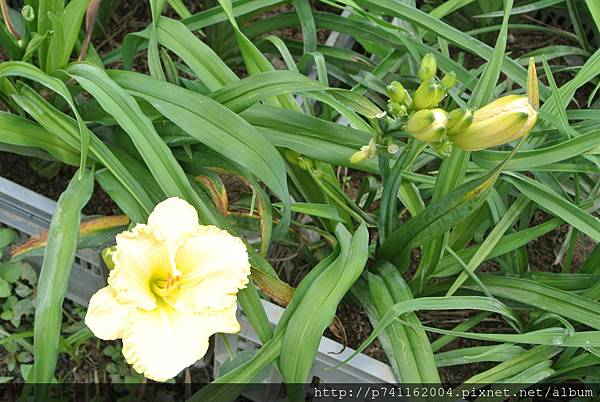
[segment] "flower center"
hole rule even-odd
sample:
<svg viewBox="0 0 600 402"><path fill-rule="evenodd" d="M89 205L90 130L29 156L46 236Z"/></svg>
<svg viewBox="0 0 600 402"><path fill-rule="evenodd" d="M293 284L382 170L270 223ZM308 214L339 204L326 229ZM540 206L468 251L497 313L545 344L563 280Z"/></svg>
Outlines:
<svg viewBox="0 0 600 402"><path fill-rule="evenodd" d="M180 287L180 282L181 276L176 276L170 275L165 279L158 279L154 281L151 286L152 292L157 296L161 297L165 297Z"/></svg>

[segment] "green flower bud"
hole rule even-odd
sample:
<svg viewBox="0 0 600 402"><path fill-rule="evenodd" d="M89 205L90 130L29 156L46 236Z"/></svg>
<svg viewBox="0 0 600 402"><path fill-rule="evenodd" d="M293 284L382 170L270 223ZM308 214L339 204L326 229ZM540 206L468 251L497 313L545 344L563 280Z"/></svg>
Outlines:
<svg viewBox="0 0 600 402"><path fill-rule="evenodd" d="M395 118L401 117L406 115L407 113L407 107L403 104L398 103L391 100L388 103L388 111L391 116Z"/></svg>
<svg viewBox="0 0 600 402"><path fill-rule="evenodd" d="M471 151L476 151L503 144L523 137L530 133L536 123L538 114L529 102L527 96L517 95L509 95L495 101L474 112L472 123L463 131L453 130L449 135L449 139L457 146L464 150Z"/></svg>
<svg viewBox="0 0 600 402"><path fill-rule="evenodd" d="M111 247L107 247L102 250L101 256L106 266L111 270L115 267L114 262L112 256L116 249L116 245Z"/></svg>
<svg viewBox="0 0 600 402"><path fill-rule="evenodd" d="M449 113L449 121L447 126L448 132L448 136L466 130L471 124L473 120L473 112L467 109L455 109Z"/></svg>
<svg viewBox="0 0 600 402"><path fill-rule="evenodd" d="M539 110L540 105L539 98L539 93L537 73L534 57L530 57L528 67L528 75L527 88L528 100L531 105L536 111Z"/></svg>
<svg viewBox="0 0 600 402"><path fill-rule="evenodd" d="M388 96L390 100L399 104L404 104L408 96L408 93L401 83L394 81L386 88Z"/></svg>
<svg viewBox="0 0 600 402"><path fill-rule="evenodd" d="M447 93L443 86L436 82L432 77L431 79L424 81L417 89L412 104L412 108L415 110L429 109L434 108L443 100Z"/></svg>
<svg viewBox="0 0 600 402"><path fill-rule="evenodd" d="M436 143L442 141L446 135L448 119L448 114L442 109L435 109L421 110L416 112L411 115L407 122L406 131L418 140L430 143Z"/></svg>
<svg viewBox="0 0 600 402"><path fill-rule="evenodd" d="M387 147L387 152L392 155L394 155L398 153L400 149L400 148L397 144L393 143L389 143Z"/></svg>
<svg viewBox="0 0 600 402"><path fill-rule="evenodd" d="M283 155L288 162L296 166L299 166L299 159L301 156L301 154L293 150L289 149L284 149L283 154Z"/></svg>
<svg viewBox="0 0 600 402"><path fill-rule="evenodd" d="M306 157L300 157L298 160L298 166L302 169L306 171L313 171L315 168L315 163L310 159Z"/></svg>
<svg viewBox="0 0 600 402"><path fill-rule="evenodd" d="M441 81L441 85L447 89L445 90L448 90L455 86L457 82L457 80L455 72L451 71L444 76Z"/></svg>
<svg viewBox="0 0 600 402"><path fill-rule="evenodd" d="M418 73L419 79L423 82L435 77L437 72L437 63L436 59L434 55L429 53L423 57Z"/></svg>
<svg viewBox="0 0 600 402"><path fill-rule="evenodd" d="M33 8L29 5L25 5L21 10L21 14L24 20L28 22L34 21L35 17L35 12Z"/></svg>

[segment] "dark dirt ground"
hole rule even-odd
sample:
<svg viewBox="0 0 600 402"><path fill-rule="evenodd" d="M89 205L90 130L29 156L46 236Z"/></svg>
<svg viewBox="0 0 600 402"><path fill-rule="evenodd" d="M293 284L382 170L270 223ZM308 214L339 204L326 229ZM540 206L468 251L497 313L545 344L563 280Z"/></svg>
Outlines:
<svg viewBox="0 0 600 402"><path fill-rule="evenodd" d="M60 195L66 188L69 182L75 173L76 169L70 166L63 166L55 176L51 178L44 177L38 174L30 165L27 158L17 155L4 152L0 152L0 176L15 182L35 191L51 199L57 200ZM112 215L118 213L118 208L96 182L93 195L90 201L83 211L86 215Z"/></svg>
<svg viewBox="0 0 600 402"><path fill-rule="evenodd" d="M150 10L143 1L120 1L117 8L103 26L95 32L93 42L100 53L105 53L118 46L126 33L140 30L147 26L150 16ZM55 200L66 187L74 172L72 167L63 167L55 177L48 179L37 174L30 166L26 158L6 153L0 151L0 176L7 178L34 190ZM555 231L539 238L527 247L532 268L545 271L560 271L560 267L554 264L558 252L565 238L566 226L562 226ZM372 329L366 314L351 303L345 301L340 304L337 315L346 329L346 339L338 340L355 349L368 337ZM545 33L537 33L533 35L530 31L511 31L508 41L508 50L513 57L522 55L534 49L552 44L573 44L566 39ZM449 329L461 322L469 312L429 312L418 314L423 324ZM477 372L489 368L487 364L456 366L440 371L445 383L459 383ZM87 214L113 214L118 212L117 207L103 191L97 187L90 203L83 212ZM572 269L579 267L588 255L594 244L589 238L580 235ZM572 27L564 26L564 21L554 21L543 15L530 16L526 15L523 22L538 23L572 32ZM476 327L475 331L497 331L505 324L492 316ZM230 197L234 200L247 190L244 185L234 179L227 181ZM89 351L85 351L84 358L92 365L102 361L104 357L92 344ZM380 361L387 361L381 346L376 340L365 352ZM482 343L464 339L457 339L443 349L481 345ZM301 32L297 29L286 29L274 33L292 39L301 39ZM577 91L576 98L581 105L586 101L591 89L587 86ZM353 175L350 171L351 180L348 191L354 193L362 178L362 174ZM139 56L136 60L135 68L143 71L147 70L144 56ZM475 67L481 64L482 60L469 55L466 61L468 67ZM199 1L185 1L193 13L200 10ZM207 371L192 374L193 380L206 381ZM80 372L81 377L72 377L76 381L84 381L91 373ZM539 213L534 219L534 223L539 223L548 217ZM63 361L65 373L71 370L69 359ZM282 12L294 10L289 6L284 6L273 12ZM322 44L327 32L319 31L319 40ZM559 84L569 77L559 75L555 77ZM328 337L336 338L329 331Z"/></svg>

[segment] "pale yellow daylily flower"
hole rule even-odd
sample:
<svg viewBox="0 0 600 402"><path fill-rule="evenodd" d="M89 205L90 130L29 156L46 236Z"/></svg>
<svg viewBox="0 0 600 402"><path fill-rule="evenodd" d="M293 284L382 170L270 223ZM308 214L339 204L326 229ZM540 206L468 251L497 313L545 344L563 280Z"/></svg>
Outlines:
<svg viewBox="0 0 600 402"><path fill-rule="evenodd" d="M108 286L98 291L90 300L85 323L97 337L106 340L122 339L124 356L137 372L155 381L166 381L202 357L207 351L209 337L216 333L235 333L241 329L236 317L237 292L247 285L250 268L246 247L240 239L216 227L199 225L196 210L187 202L177 198L170 198L158 204L150 216L147 225L141 224L117 236L117 244L112 253L113 268L108 279Z"/></svg>

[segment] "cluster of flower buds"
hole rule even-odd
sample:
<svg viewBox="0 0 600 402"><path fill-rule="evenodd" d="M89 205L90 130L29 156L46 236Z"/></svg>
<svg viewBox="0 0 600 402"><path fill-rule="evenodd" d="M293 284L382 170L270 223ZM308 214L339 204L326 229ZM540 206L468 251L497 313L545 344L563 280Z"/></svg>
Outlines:
<svg viewBox="0 0 600 402"><path fill-rule="evenodd" d="M390 85L387 86L387 93L389 98L388 105L388 113L392 116L398 118L407 115L408 109L412 103L412 99L408 92L401 83L397 81L393 81Z"/></svg>
<svg viewBox="0 0 600 402"><path fill-rule="evenodd" d="M419 69L418 74L421 83L414 93L412 98L401 83L395 81L387 86L387 93L389 98L388 105L388 111L391 116L395 118L400 118L417 111L436 108L446 96L449 89L453 87L456 83L456 76L454 72L447 73L441 80L436 79L437 69L437 63L435 57L431 54L426 54L423 59Z"/></svg>
<svg viewBox="0 0 600 402"><path fill-rule="evenodd" d="M411 96L402 84L396 81L387 86L388 102L388 115L395 120L395 125L402 128L415 139L428 143L439 155L447 155L454 145L466 151L476 151L504 144L522 138L530 133L537 120L539 105L538 83L534 59L530 59L528 75L527 95L508 95L494 101L475 111L465 108L459 108L448 112L438 106L457 81L455 73L451 71L440 80L437 79L437 65L435 57L431 54L426 54L417 73L421 83ZM386 137L372 140L351 157L352 163L357 163L377 155L385 142ZM393 151L388 148L388 153L394 154L397 144L389 143L396 146Z"/></svg>
<svg viewBox="0 0 600 402"><path fill-rule="evenodd" d="M435 58L432 54L426 54L423 58L418 72L418 76L421 83L415 92L411 108L414 112L426 109L432 109L437 107L447 95L448 91L456 84L456 76L454 72L447 73L441 80L437 80L437 62Z"/></svg>
<svg viewBox="0 0 600 402"><path fill-rule="evenodd" d="M406 131L419 140L429 143L438 153L445 154L450 150L447 135L447 128L450 123L450 117L446 111L438 107L447 95L449 90L456 84L456 76L454 72L447 73L440 81L437 77L437 62L433 54L428 54L423 57L418 73L420 84L411 98L401 85L394 81L388 88L388 96L392 93L391 88L401 88L406 95L402 108L403 114L394 113L399 109L396 99L390 96L389 107L389 113L394 117L408 116ZM410 99L410 103L405 101Z"/></svg>
<svg viewBox="0 0 600 402"><path fill-rule="evenodd" d="M436 70L435 58L431 55L425 55L417 75L422 82L414 94L406 125L406 131L417 139L428 143L440 154L447 154L453 145L468 151L476 151L503 144L523 137L531 131L537 120L538 98L537 79L534 60L529 61L528 95L509 95L492 102L475 111L460 108L449 112L437 107L446 95L449 88L456 84L456 77L453 72L449 73L438 83L435 78Z"/></svg>

